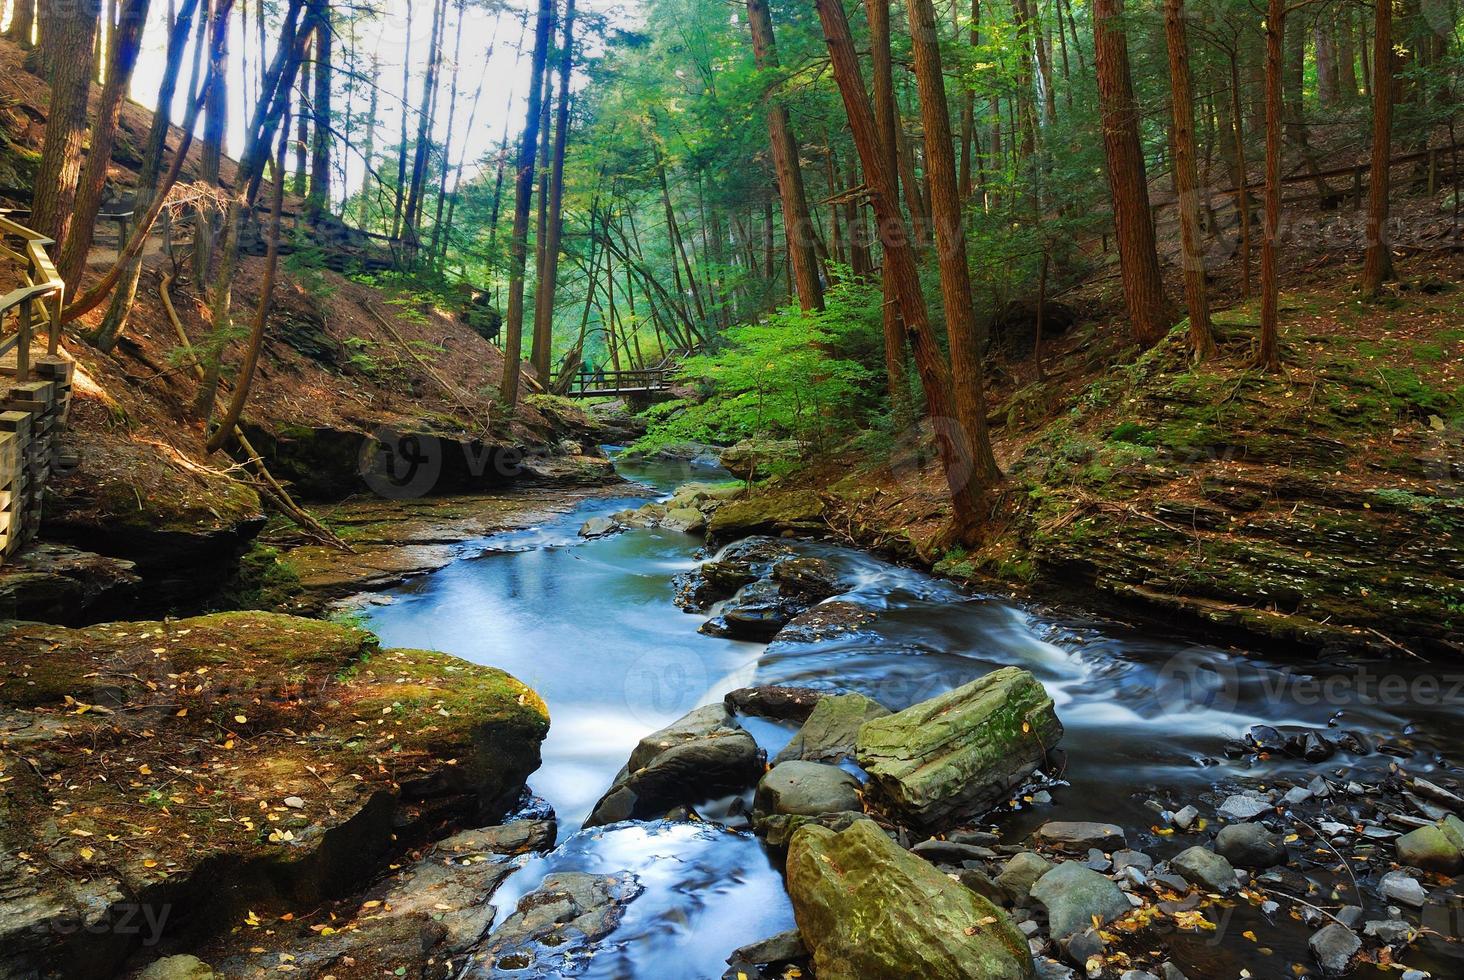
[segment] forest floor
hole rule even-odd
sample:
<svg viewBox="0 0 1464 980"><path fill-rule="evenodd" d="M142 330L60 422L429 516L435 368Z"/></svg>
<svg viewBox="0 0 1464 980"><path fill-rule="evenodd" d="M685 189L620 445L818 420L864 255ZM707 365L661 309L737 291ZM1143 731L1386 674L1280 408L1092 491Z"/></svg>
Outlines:
<svg viewBox="0 0 1464 980"><path fill-rule="evenodd" d="M996 451L1007 477L994 494L985 540L970 549L952 541L943 481L920 427L873 448L866 435L783 485L823 492L833 530L850 540L930 564L949 574L1041 594L1080 587L1097 605L1234 631L1273 646L1455 654L1464 614L1464 585L1457 576L1464 554L1464 378L1464 261L1442 254L1406 262L1394 293L1378 304L1364 304L1355 291L1356 269L1337 261L1292 270L1282 294L1283 372L1268 375L1250 366L1260 320L1256 301L1236 302L1215 314L1221 356L1200 366L1190 364L1183 322L1155 349L1136 358L1120 316L1086 323L1049 345L1040 382L1032 362L1007 365L993 389ZM1073 305L1113 309L1113 297L1092 294L1117 283L1065 298Z"/></svg>

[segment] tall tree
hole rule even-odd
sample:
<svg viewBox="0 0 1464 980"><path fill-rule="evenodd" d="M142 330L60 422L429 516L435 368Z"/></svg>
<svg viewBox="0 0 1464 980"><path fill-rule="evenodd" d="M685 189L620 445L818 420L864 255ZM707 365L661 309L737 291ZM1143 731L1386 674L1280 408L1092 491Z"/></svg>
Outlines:
<svg viewBox="0 0 1464 980"><path fill-rule="evenodd" d="M1190 317L1190 336L1196 357L1201 360L1211 357L1215 351L1205 277L1194 127L1194 110L1183 0L1165 0L1165 20L1171 84L1171 101L1174 126L1174 170L1181 224L1182 253L1181 262L1184 273L1186 302Z"/></svg>
<svg viewBox="0 0 1464 980"><path fill-rule="evenodd" d="M420 210L430 158L438 77L442 61L442 40L445 29L446 0L437 0L434 6L428 64L423 83L422 99L418 112L418 125L402 231L402 236L409 263L415 262L420 242Z"/></svg>
<svg viewBox="0 0 1464 980"><path fill-rule="evenodd" d="M35 24L36 5L35 0L13 0L11 21L6 32L6 38L26 48L32 47Z"/></svg>
<svg viewBox="0 0 1464 980"><path fill-rule="evenodd" d="M94 230L104 191L122 104L129 86L137 61L150 0L123 0L118 12L118 20L112 32L107 61L107 74L96 119L92 127L87 158L80 177L74 208L75 219L60 255L59 271L64 281L73 287L80 282L94 238Z"/></svg>
<svg viewBox="0 0 1464 980"><path fill-rule="evenodd" d="M781 198L791 275L798 294L800 305L804 310L822 309L824 300L815 251L815 238L801 170L798 145L792 131L787 109L776 89L782 82L777 76L781 69L767 0L748 0L747 6L755 63L770 79L766 95L766 116L776 177Z"/></svg>
<svg viewBox="0 0 1464 980"><path fill-rule="evenodd" d="M503 361L503 376L500 391L502 401L511 407L517 404L520 385L524 314L525 273L528 253L528 229L542 110L544 69L547 59L550 34L555 14L555 0L539 0L536 22L526 120L517 155L513 229L510 243L509 298Z"/></svg>
<svg viewBox="0 0 1464 980"><path fill-rule="evenodd" d="M209 67L201 156L200 179L211 187L220 187L222 183L221 169L224 143L228 129L229 113L228 72L232 1L212 0L208 49ZM195 229L194 272L196 281L203 283L208 281L220 219L211 206L201 205L197 211Z"/></svg>
<svg viewBox="0 0 1464 980"><path fill-rule="evenodd" d="M980 351L986 338L979 336L971 288L962 203L958 189L952 134L947 105L936 18L932 0L907 0L913 58L918 87L931 191L932 215L951 363L952 389L955 412L971 454L970 465L978 493L997 482L1001 475L993 453L987 427L983 369Z"/></svg>
<svg viewBox="0 0 1464 980"><path fill-rule="evenodd" d="M1122 0L1094 0L1095 59L1107 169L1125 298L1135 339L1144 349L1158 342L1171 324L1171 310L1164 291L1158 259L1144 160L1138 129L1138 109L1133 90L1127 43L1121 22Z"/></svg>
<svg viewBox="0 0 1464 980"><path fill-rule="evenodd" d="M45 19L43 34L51 48L65 50L69 54L55 59L50 79L51 93L44 143L35 181L31 221L35 230L59 243L67 240L82 166L82 148L86 129L89 87L93 69L93 48L101 11L101 0L46 0L41 9Z"/></svg>
<svg viewBox="0 0 1464 980"><path fill-rule="evenodd" d="M873 103L879 145L887 173L894 179L898 179L899 166L896 140L897 112L893 89L891 45L890 0L865 0L866 16L870 29ZM910 422L911 409L906 368L906 339L892 265L886 261L882 265L882 327L887 386L896 424L902 427Z"/></svg>
<svg viewBox="0 0 1464 980"><path fill-rule="evenodd" d="M1283 129L1284 44L1286 11L1285 0L1268 0L1265 28L1266 50L1265 72L1266 82L1265 113L1266 127L1264 214L1262 242L1262 309L1260 341L1255 364L1267 371L1280 370L1279 325L1278 242L1280 227L1281 167Z"/></svg>
<svg viewBox="0 0 1464 980"><path fill-rule="evenodd" d="M531 363L541 383L548 385L550 366L555 305L563 224L564 171L567 148L571 94L570 87L574 45L575 0L566 0L562 45L558 61L558 90L546 216L544 255L537 292Z"/></svg>
<svg viewBox="0 0 1464 980"><path fill-rule="evenodd" d="M311 163L309 193L306 206L312 220L317 220L330 208L331 144L334 138L332 129L333 49L333 27L329 0L314 0L311 12L312 28L315 35L315 61L313 67L314 91L311 108L313 140L311 146Z"/></svg>
<svg viewBox="0 0 1464 980"><path fill-rule="evenodd" d="M851 31L841 0L815 0L836 79L845 107L855 145L871 188L871 198L885 251L885 262L891 264L903 316L925 392L933 433L951 499L956 530L963 537L973 535L984 519L980 488L973 479L972 454L963 429L956 421L949 368L932 333L913 248L898 204L898 187L879 145L879 130L866 92Z"/></svg>
<svg viewBox="0 0 1464 980"><path fill-rule="evenodd" d="M1362 285L1364 295L1372 299L1380 295L1384 282L1393 276L1391 252L1387 241L1386 226L1389 211L1390 167L1394 85L1393 0L1376 0L1373 61L1374 65L1372 146L1368 210L1366 226L1366 249Z"/></svg>

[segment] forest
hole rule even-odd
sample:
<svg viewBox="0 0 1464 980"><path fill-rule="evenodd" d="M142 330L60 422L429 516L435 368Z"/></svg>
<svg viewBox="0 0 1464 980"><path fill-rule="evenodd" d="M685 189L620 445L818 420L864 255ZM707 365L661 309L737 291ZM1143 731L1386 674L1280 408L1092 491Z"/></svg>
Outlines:
<svg viewBox="0 0 1464 980"><path fill-rule="evenodd" d="M1464 673L1464 247L1460 120L1464 18L1452 0L8 0L0 4L0 978L184 980L550 977L740 980L1145 980L1457 976L1464 958Z"/></svg>

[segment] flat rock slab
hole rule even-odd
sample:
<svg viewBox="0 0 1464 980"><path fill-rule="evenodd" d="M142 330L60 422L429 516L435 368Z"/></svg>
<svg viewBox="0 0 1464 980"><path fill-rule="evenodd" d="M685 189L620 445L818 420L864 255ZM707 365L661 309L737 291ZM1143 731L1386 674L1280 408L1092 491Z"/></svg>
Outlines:
<svg viewBox="0 0 1464 980"><path fill-rule="evenodd" d="M788 744L773 760L774 764L791 760L801 760L817 762L839 762L854 757L859 731L866 722L889 715L890 711L876 701L856 693L825 698L818 702L803 725Z"/></svg>
<svg viewBox="0 0 1464 980"><path fill-rule="evenodd" d="M1084 852L1094 848L1107 852L1122 849L1126 844L1125 830L1117 825L1103 823L1076 821L1051 821L1041 826L1034 834L1035 839L1039 842L1058 849L1079 852Z"/></svg>

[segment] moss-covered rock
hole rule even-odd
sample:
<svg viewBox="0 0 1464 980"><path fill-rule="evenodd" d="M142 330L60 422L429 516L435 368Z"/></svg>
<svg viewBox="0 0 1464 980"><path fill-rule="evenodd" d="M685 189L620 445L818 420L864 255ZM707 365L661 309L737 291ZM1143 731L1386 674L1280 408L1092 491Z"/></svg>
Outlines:
<svg viewBox="0 0 1464 980"><path fill-rule="evenodd" d="M1064 733L1050 696L1028 671L1008 666L970 684L892 715L871 719L860 728L856 746L856 760L869 773L872 800L900 821L929 832L938 832L990 810L1039 767Z"/></svg>
<svg viewBox="0 0 1464 980"><path fill-rule="evenodd" d="M770 491L732 501L717 509L708 523L708 537L714 541L723 542L755 534L781 534L785 532L814 531L821 528L826 506L817 493L810 491Z"/></svg>
<svg viewBox="0 0 1464 980"><path fill-rule="evenodd" d="M365 631L330 623L261 613L231 613L167 622L120 623L75 630L31 624L5 624L0 644L0 847L16 887L0 899L0 972L109 977L140 935L104 925L145 906L171 910L164 927L170 937L204 937L254 914L331 899L364 882L390 852L447 819L490 820L515 803L538 760L549 717L539 697L507 674L426 651L381 650Z"/></svg>
<svg viewBox="0 0 1464 980"><path fill-rule="evenodd" d="M894 843L872 820L857 820L838 833L817 825L804 826L792 837L787 864L787 880L801 937L813 954L816 973L821 980L901 980L916 976L930 980L1030 980L1036 973L1026 941L1003 910Z"/></svg>

